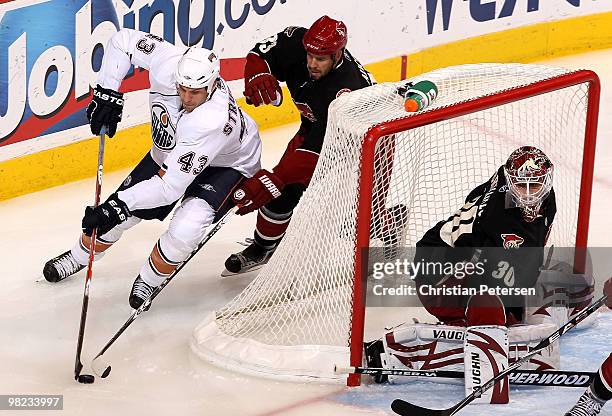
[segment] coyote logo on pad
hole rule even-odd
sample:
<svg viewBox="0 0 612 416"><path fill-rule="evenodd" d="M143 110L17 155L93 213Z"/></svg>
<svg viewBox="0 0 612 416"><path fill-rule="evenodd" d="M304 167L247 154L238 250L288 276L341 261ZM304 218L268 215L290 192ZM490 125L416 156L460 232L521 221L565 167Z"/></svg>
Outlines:
<svg viewBox="0 0 612 416"><path fill-rule="evenodd" d="M519 248L522 243L525 242L523 238L515 234L501 234L501 238L503 239L503 246L506 250L507 249Z"/></svg>

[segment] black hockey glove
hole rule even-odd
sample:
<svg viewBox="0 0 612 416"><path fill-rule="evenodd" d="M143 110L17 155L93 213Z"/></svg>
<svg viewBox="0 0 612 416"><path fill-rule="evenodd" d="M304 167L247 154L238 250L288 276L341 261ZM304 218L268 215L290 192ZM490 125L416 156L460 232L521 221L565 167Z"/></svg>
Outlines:
<svg viewBox="0 0 612 416"><path fill-rule="evenodd" d="M98 230L97 235L102 236L119 224L127 220L127 218L131 215L128 208L124 202L118 198L116 193L110 196L104 203L95 208L90 206L86 207L84 216L82 220L82 227L84 234L91 237L94 227Z"/></svg>
<svg viewBox="0 0 612 416"><path fill-rule="evenodd" d="M103 125L107 126L107 130L106 134L110 137L113 137L117 129L118 122L121 121L124 101L123 94L110 89L103 88L98 84L94 90L94 92L92 100L86 109L87 117L89 121L91 130L94 135L99 135Z"/></svg>

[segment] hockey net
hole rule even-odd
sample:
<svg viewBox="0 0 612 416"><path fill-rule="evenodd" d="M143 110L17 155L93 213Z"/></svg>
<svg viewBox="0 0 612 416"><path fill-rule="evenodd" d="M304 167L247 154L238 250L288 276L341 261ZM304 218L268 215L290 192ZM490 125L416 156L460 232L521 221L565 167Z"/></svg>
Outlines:
<svg viewBox="0 0 612 416"><path fill-rule="evenodd" d="M589 71L572 71L544 66L516 64L474 64L441 69L415 77L410 81L431 80L437 85L440 93L431 106L420 112L411 114L405 112L396 88L406 82L381 84L340 96L330 105L325 143L311 183L294 214L283 241L267 265L253 282L237 297L203 321L194 331L191 348L202 358L217 365L240 372L285 379L347 380L333 373L333 365L361 365L364 311L361 265L364 247L397 246L414 246L428 229L457 210L473 187L487 180L518 146L533 145L543 150L555 164L554 184L558 209L549 243L558 246L586 246L599 92L597 76ZM358 377L352 376L350 386L359 383Z"/></svg>

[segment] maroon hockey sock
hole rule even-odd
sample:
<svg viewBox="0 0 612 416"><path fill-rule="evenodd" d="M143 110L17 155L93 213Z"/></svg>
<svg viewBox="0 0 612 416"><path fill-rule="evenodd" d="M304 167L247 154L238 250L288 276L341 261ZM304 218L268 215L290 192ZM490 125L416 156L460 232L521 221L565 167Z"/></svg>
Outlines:
<svg viewBox="0 0 612 416"><path fill-rule="evenodd" d="M274 248L280 241L280 240L284 235L290 221L292 213L284 214L275 214L264 207L258 211L256 227L255 238L258 244L265 248Z"/></svg>
<svg viewBox="0 0 612 416"><path fill-rule="evenodd" d="M466 311L467 326L488 325L505 325L506 321L505 310L500 298L494 295L483 294L481 295L474 295L469 299Z"/></svg>
<svg viewBox="0 0 612 416"><path fill-rule="evenodd" d="M601 366L598 372L591 385L591 390L599 399L607 401L612 399L612 355L611 353Z"/></svg>

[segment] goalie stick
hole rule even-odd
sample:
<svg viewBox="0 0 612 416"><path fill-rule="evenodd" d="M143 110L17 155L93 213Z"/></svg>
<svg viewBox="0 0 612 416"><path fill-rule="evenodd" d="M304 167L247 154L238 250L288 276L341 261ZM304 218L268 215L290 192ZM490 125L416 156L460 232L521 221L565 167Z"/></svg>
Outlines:
<svg viewBox="0 0 612 416"><path fill-rule="evenodd" d="M88 374L81 375L83 365L81 361L81 356L88 308L89 296L89 289L92 278L94 256L95 252L95 245L97 230L95 227L90 238L89 257L87 271L85 281L81 312L76 354L75 360L74 377L79 383L90 384L95 381L95 376ZM102 126L99 136L98 160L96 178L96 182L94 202L94 208L99 206L102 183L103 164L104 156L106 127Z"/></svg>
<svg viewBox="0 0 612 416"><path fill-rule="evenodd" d="M408 402L401 399L395 399L391 405L391 409L396 413L403 416L451 416L455 414L475 399L481 396L482 393L490 388L497 382L519 367L537 353L553 343L564 334L576 326L581 321L601 307L607 301L608 295L604 295L599 299L592 303L589 307L584 309L560 328L549 336L541 341L526 354L496 376L492 378L452 407L445 409L431 409L422 407Z"/></svg>
<svg viewBox="0 0 612 416"><path fill-rule="evenodd" d="M158 286L154 290L150 297L137 309L133 310L130 316L115 334L93 359L91 365L94 371L100 378L107 378L111 371L111 366L107 363L102 358L105 353L115 342L120 336L137 318L141 314L149 308L152 302L159 294L199 250L214 236L230 217L236 212L236 208L232 208L213 226L189 257L176 268L172 274L168 277Z"/></svg>
<svg viewBox="0 0 612 416"><path fill-rule="evenodd" d="M560 370L542 371L532 370L514 370L509 375L510 384L517 385L567 387L588 387L596 374L595 372L568 371ZM415 370L405 369L350 367L340 367L336 366L334 370L336 374L348 374L389 375L413 377L436 378L446 378L463 379L466 375L461 371L439 370Z"/></svg>

